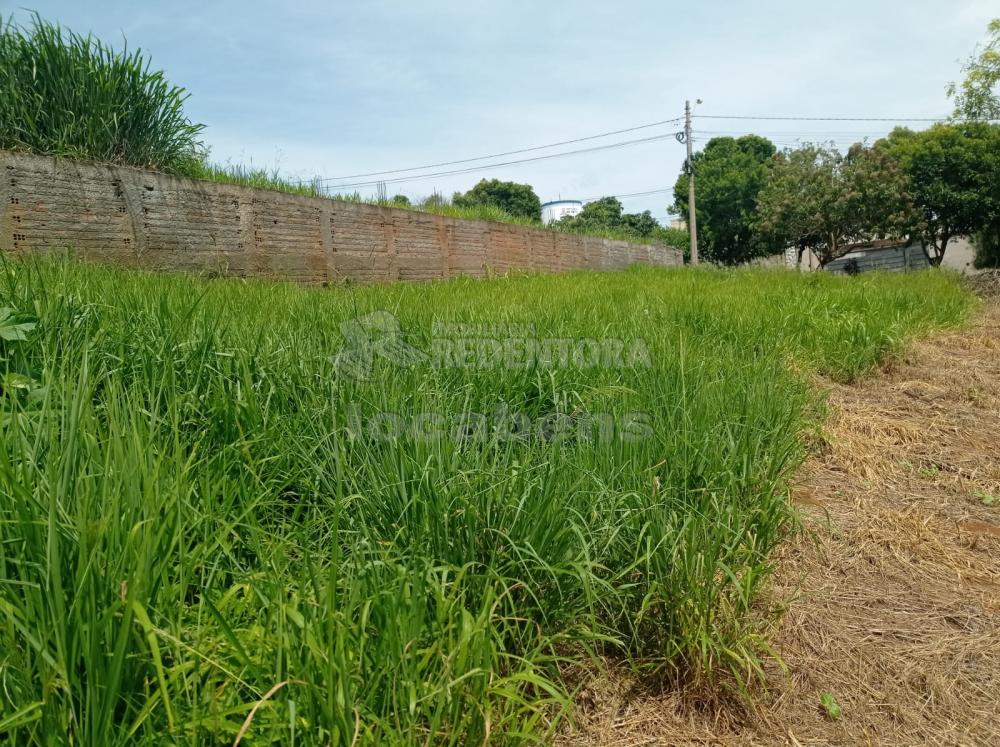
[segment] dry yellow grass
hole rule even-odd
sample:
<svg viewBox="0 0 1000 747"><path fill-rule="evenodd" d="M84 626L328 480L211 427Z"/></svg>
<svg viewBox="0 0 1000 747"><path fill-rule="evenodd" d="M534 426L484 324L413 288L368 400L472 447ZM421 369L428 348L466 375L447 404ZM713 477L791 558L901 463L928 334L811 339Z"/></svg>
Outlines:
<svg viewBox="0 0 1000 747"><path fill-rule="evenodd" d="M772 597L789 605L774 637L784 668L772 664L768 689L752 706L700 697L679 687L653 693L615 672L594 677L581 692L578 729L564 738L571 745L1000 745L1000 303L992 299L967 329L918 342L881 374L854 385L828 384L830 412L826 442L801 473L793 497L802 509L804 532L783 548ZM843 713L832 721L820 707L820 694L833 693Z"/></svg>

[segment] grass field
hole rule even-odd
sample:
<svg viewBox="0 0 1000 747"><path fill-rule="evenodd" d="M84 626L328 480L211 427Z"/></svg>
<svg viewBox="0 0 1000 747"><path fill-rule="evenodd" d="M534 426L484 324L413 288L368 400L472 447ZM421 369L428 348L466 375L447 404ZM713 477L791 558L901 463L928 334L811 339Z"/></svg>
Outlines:
<svg viewBox="0 0 1000 747"><path fill-rule="evenodd" d="M164 276L49 260L4 265L0 279L3 445L0 451L0 735L18 744L472 744L544 740L570 710L572 669L600 653L653 673L749 683L767 646L758 601L772 549L794 525L785 489L823 412L813 373L848 380L869 371L913 334L961 322L971 302L953 278L940 272L851 278L778 272L638 269L617 275L579 273L326 290L271 283ZM455 338L493 338L497 347L461 348Z"/></svg>

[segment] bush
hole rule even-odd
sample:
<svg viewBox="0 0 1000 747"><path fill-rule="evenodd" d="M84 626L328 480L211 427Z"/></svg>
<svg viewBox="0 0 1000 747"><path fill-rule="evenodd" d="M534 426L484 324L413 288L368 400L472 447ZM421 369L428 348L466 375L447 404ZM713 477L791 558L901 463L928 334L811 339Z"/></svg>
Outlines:
<svg viewBox="0 0 1000 747"><path fill-rule="evenodd" d="M152 168L186 176L196 173L203 159L203 147L197 138L204 125L191 123L182 110L187 91L167 83L161 71L153 71L141 50L117 52L94 38L69 32L34 15L29 29L0 18L0 144L2 148L91 159L107 163Z"/></svg>

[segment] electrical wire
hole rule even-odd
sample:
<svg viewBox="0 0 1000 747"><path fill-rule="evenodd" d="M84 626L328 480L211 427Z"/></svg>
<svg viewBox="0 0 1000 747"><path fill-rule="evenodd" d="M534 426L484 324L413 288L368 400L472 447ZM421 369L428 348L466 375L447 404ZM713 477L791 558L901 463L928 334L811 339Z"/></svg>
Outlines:
<svg viewBox="0 0 1000 747"><path fill-rule="evenodd" d="M326 185L327 192L376 186L380 184L396 184L468 173L632 146L675 138L676 132L549 154L471 167L398 177ZM506 151L487 155L404 168L306 180L300 183L321 183L394 174L402 174L447 166L458 165L547 149L680 122L684 117L675 118L548 144ZM691 117L705 119L807 122L847 122L932 123L944 121L947 117L842 117L755 115L718 115L697 113ZM866 134L843 131L828 132L810 131L800 133L771 131L776 136L773 142L780 147L797 147L814 135L835 135L830 141L874 137ZM672 189L658 189L615 196L622 199L672 192ZM691 136L731 133L737 135L746 133L735 131L697 130Z"/></svg>
<svg viewBox="0 0 1000 747"><path fill-rule="evenodd" d="M622 194L603 195L600 197L590 197L581 199L580 202L590 202L610 196L620 200L664 193L672 193L674 188L661 188L638 192Z"/></svg>
<svg viewBox="0 0 1000 747"><path fill-rule="evenodd" d="M676 132L666 134L573 150L528 158L489 164L468 168L380 180L340 184L328 185L328 190L350 189L364 187L424 180L431 178L476 172L491 169L587 153L597 152L661 141L675 138Z"/></svg>
<svg viewBox="0 0 1000 747"><path fill-rule="evenodd" d="M674 123L682 121L683 116L671 119L660 121L563 141L476 157L412 167L364 173L335 177L325 177L318 180L303 180L302 183L319 181L324 182L410 172L428 169L461 164L530 152L577 143Z"/></svg>
<svg viewBox="0 0 1000 747"><path fill-rule="evenodd" d="M730 115L694 114L692 118L719 119L785 121L846 121L869 122L943 122L947 117L928 118L924 117L814 117L810 116Z"/></svg>
<svg viewBox="0 0 1000 747"><path fill-rule="evenodd" d="M394 174L402 174L434 168L463 164L552 148L679 122L685 118L674 118L557 142L474 157L410 167L332 177L298 180L300 184L313 184ZM693 118L728 120L845 122L924 122L931 123L944 121L947 117L843 117L756 115L719 115L692 113ZM335 185L330 185L331 189L371 186L381 181L388 183L403 182L402 177ZM424 175L428 177L471 172L477 169L470 169ZM533 158L484 166L483 169L524 162L529 163ZM565 155L590 152L586 149L568 151ZM640 141L628 141L620 145L632 144ZM555 154L551 157L560 157L564 154Z"/></svg>
<svg viewBox="0 0 1000 747"><path fill-rule="evenodd" d="M745 129L737 130L697 129L692 132L696 134L725 135L745 135L749 134L762 135L773 135L777 137L785 136L822 135L828 135L848 137L871 137L875 136L871 131L827 130L797 129L792 130L760 129L755 128L751 133Z"/></svg>
<svg viewBox="0 0 1000 747"><path fill-rule="evenodd" d="M751 133L744 131L693 130L693 136L703 141L709 140L718 137L732 137L736 138L751 134L762 137L777 145L831 142L836 143L850 143L872 141L885 137L885 133L858 132L808 131L784 132L757 130Z"/></svg>

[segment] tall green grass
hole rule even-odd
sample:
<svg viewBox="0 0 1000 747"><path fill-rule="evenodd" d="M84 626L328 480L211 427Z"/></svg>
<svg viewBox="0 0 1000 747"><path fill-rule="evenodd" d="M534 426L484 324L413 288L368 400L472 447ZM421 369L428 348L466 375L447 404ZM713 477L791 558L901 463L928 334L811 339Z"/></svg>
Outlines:
<svg viewBox="0 0 1000 747"><path fill-rule="evenodd" d="M270 190L312 197L323 197L327 196L318 182L299 182L284 178L278 169L255 168L239 164L222 165L205 162L192 176L201 179L218 183ZM360 194L343 198L349 201L361 201Z"/></svg>
<svg viewBox="0 0 1000 747"><path fill-rule="evenodd" d="M850 378L871 369L913 334L961 320L969 302L957 283L940 273L849 278L759 271L673 271L648 268L603 275L585 273L325 290L265 282L207 281L48 260L4 265L0 280L0 429L0 735L17 744L367 744L469 744L544 741L570 711L572 692L560 673L597 654L620 658L643 671L750 683L767 642L758 605L775 546L790 529L787 480L804 455L803 431L815 421L818 396L794 370ZM340 324L378 310L396 315L410 344L427 349L435 322L533 325L539 337L644 339L650 367L450 369L375 360L368 379L349 376L330 359L345 345ZM499 402L534 416L647 413L651 428L643 439L376 438L357 426L359 414L492 412Z"/></svg>
<svg viewBox="0 0 1000 747"><path fill-rule="evenodd" d="M30 27L22 27L0 17L0 148L91 159L109 163L157 169L179 174L193 174L200 166L203 153L198 137L204 126L192 123L182 111L187 92L167 82L162 72L152 70L142 50L118 52L93 37L73 33L34 15Z"/></svg>

